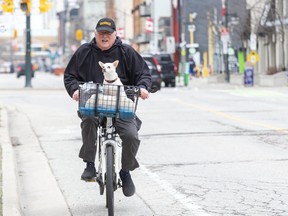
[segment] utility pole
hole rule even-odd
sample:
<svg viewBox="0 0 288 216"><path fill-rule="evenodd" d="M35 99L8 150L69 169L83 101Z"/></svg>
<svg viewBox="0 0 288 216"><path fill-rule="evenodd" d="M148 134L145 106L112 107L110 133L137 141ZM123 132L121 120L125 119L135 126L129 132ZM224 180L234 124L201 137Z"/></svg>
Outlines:
<svg viewBox="0 0 288 216"><path fill-rule="evenodd" d="M65 62L66 58L66 31L67 15L69 5L68 0L65 0L64 3L64 10L62 16L63 21L62 24L62 52L63 62Z"/></svg>
<svg viewBox="0 0 288 216"><path fill-rule="evenodd" d="M184 0L179 0L179 18L180 22L179 26L180 30L180 38L181 44L180 42L181 54L181 59L180 57L181 63L181 74L183 77L185 86L188 86L188 74L189 76L186 66L186 47L185 30L185 22L186 24L185 18L186 14L184 14L185 2Z"/></svg>
<svg viewBox="0 0 288 216"><path fill-rule="evenodd" d="M226 82L230 82L229 62L228 47L228 41L229 36L228 23L228 0L222 0L222 17L224 14L224 23L226 34L228 34L226 37L227 40L223 41L223 43L227 43L227 44L224 44L223 49L223 53L225 69L225 78ZM224 48L225 47L227 48Z"/></svg>
<svg viewBox="0 0 288 216"><path fill-rule="evenodd" d="M31 55L31 30L30 26L31 24L30 15L30 11L27 11L26 14L26 47L25 64L26 74L25 87L32 87L31 81L32 75Z"/></svg>
<svg viewBox="0 0 288 216"><path fill-rule="evenodd" d="M20 2L20 6L21 10L25 12L26 18L26 44L25 63L25 83L25 87L32 87L31 81L32 77L32 73L31 54L31 22L30 18L31 14L31 1L29 0L23 0Z"/></svg>
<svg viewBox="0 0 288 216"><path fill-rule="evenodd" d="M180 45L180 26L179 28L180 23L181 23L179 19L180 15L179 6L180 5L179 0L173 0L172 3L172 11L173 29L173 35L175 39L175 44L179 45L177 46L179 47L175 50L175 52L173 56L174 62L177 68L176 71L176 73L179 77L180 54L181 56L180 52L179 43Z"/></svg>

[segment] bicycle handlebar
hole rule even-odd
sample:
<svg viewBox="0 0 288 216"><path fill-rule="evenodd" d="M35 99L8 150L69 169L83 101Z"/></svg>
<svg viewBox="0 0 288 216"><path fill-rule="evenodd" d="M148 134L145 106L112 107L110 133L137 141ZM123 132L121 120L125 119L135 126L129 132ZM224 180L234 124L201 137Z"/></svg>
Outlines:
<svg viewBox="0 0 288 216"><path fill-rule="evenodd" d="M139 96L141 93L141 88L137 87L135 88L129 88L125 90L126 93L131 94L135 94L135 93ZM158 88L154 86L155 87L148 88L148 92L151 93L155 93L160 89Z"/></svg>
<svg viewBox="0 0 288 216"><path fill-rule="evenodd" d="M152 93L156 93L159 89L159 88L154 86L154 87L149 88L148 91L148 92Z"/></svg>

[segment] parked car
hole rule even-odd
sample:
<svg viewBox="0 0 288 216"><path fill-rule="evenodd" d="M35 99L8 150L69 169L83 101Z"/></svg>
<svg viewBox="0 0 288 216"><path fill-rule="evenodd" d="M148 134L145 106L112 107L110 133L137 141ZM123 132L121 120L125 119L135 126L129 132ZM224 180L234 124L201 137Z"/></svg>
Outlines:
<svg viewBox="0 0 288 216"><path fill-rule="evenodd" d="M0 66L0 73L13 73L14 71L13 64L10 62L4 62L2 63L1 61Z"/></svg>
<svg viewBox="0 0 288 216"><path fill-rule="evenodd" d="M146 53L142 54L142 56L144 59L152 63L153 64L161 71L162 75L162 81L164 82L165 86L165 87L172 86L170 87L175 87L176 85L176 77L175 66L170 54L168 53Z"/></svg>
<svg viewBox="0 0 288 216"><path fill-rule="evenodd" d="M154 55L158 61L161 66L162 77L164 84L165 82L165 87L172 86L170 87L175 87L176 85L176 77L175 66L170 54L168 53L156 53Z"/></svg>
<svg viewBox="0 0 288 216"><path fill-rule="evenodd" d="M26 72L25 63L20 63L16 66L16 70L17 78L19 78L21 76L26 74ZM34 76L35 70L35 68L36 70L35 65L31 64L32 76L33 78Z"/></svg>
<svg viewBox="0 0 288 216"><path fill-rule="evenodd" d="M156 66L150 62L146 60L145 61L149 69L150 75L151 73L152 83L152 88L157 88L159 90L161 89L162 77L161 71L158 71Z"/></svg>

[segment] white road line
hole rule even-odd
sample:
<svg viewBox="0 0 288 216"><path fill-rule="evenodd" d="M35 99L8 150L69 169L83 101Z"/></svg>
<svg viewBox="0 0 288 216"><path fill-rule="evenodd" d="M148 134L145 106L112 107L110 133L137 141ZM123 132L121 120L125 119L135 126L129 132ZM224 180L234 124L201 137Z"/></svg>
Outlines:
<svg viewBox="0 0 288 216"><path fill-rule="evenodd" d="M173 188L173 186L166 181L161 179L160 176L148 170L145 166L141 164L140 169L156 183L167 192L170 194L180 203L186 208L190 211L192 211L194 215L195 216L210 216L210 214L206 213L202 208L194 203L193 202L191 199L187 198L187 196L183 194L178 192L177 190Z"/></svg>

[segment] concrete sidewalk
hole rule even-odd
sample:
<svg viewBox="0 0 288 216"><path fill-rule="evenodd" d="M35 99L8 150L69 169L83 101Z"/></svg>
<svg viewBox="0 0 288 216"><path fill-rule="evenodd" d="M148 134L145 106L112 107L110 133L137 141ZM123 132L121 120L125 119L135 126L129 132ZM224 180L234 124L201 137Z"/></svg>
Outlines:
<svg viewBox="0 0 288 216"><path fill-rule="evenodd" d="M4 216L8 215L15 216L21 215L20 203L18 197L18 190L16 176L14 153L12 147L10 140L8 128L8 120L7 113L5 108L0 106L0 134L1 134L0 138L0 142L2 150L1 160L2 160L1 172L2 174L2 188L1 186L2 194L2 215Z"/></svg>

